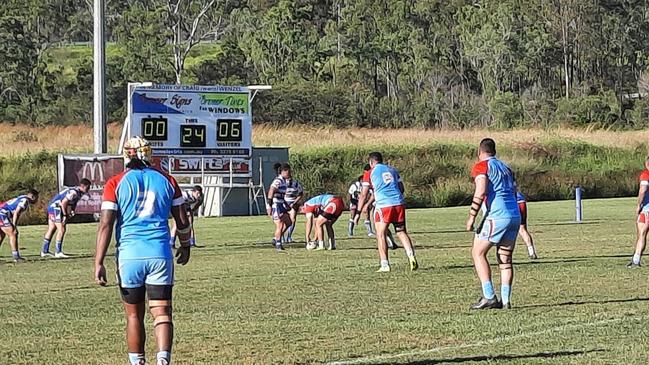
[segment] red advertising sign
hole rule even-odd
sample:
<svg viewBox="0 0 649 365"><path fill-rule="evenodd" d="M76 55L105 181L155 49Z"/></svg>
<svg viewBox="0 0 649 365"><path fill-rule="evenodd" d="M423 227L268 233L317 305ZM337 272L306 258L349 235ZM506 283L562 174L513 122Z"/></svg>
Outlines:
<svg viewBox="0 0 649 365"><path fill-rule="evenodd" d="M79 201L75 210L77 214L89 214L100 213L101 207L101 198L104 186L107 180L113 176L120 173L124 170L124 164L122 156L104 156L82 155L59 155L58 168L59 189L66 187L77 186L80 180L84 178L88 179L92 182L92 186L88 194Z"/></svg>

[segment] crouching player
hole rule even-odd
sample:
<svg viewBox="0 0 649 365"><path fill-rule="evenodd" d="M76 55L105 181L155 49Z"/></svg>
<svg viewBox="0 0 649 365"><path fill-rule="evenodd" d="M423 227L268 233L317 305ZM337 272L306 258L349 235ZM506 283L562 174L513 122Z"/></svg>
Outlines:
<svg viewBox="0 0 649 365"><path fill-rule="evenodd" d="M639 188L637 202L636 213L637 217L636 221L637 235L635 250L633 257L627 266L627 268L635 268L641 266L641 258L646 246L646 238L649 231L649 161L649 156L647 156L644 163L645 169L639 176Z"/></svg>
<svg viewBox="0 0 649 365"><path fill-rule="evenodd" d="M172 305L172 290L174 282L174 267L172 250L169 241L168 217L170 213L177 224L180 246L176 253L177 263L184 266L190 259L190 235L191 227L188 221L180 188L173 178L150 166L151 150L149 142L139 137L133 137L127 141L124 147L125 171L113 177L106 183L102 198L101 219L97 235L94 275L96 283L102 286L108 284L104 262L114 226L117 245L116 255L118 283L126 316L126 338L130 365L146 364L144 351L145 339L144 319L145 313L145 298L148 297L149 310L153 318L153 324L157 346L156 365L167 365L171 363L171 353L173 338Z"/></svg>
<svg viewBox="0 0 649 365"><path fill-rule="evenodd" d="M307 250L321 250L325 249L324 242L324 230L326 227L329 243L328 250L336 250L335 233L333 229L333 225L341 215L344 208L344 201L339 197L328 194L324 194L312 198L306 201L302 209L306 217L306 246ZM313 225L315 225L315 242L311 242L311 233Z"/></svg>
<svg viewBox="0 0 649 365"><path fill-rule="evenodd" d="M528 257L532 260L536 260L538 258L534 244L533 239L527 228L527 204L525 196L519 191L517 191L517 204L518 204L521 217L521 221L519 230L519 234L525 243L527 247L528 253Z"/></svg>
<svg viewBox="0 0 649 365"><path fill-rule="evenodd" d="M39 194L35 189L30 189L27 194L18 196L3 203L0 203L0 246L4 240L5 236L9 236L9 242L11 247L13 260L15 262L24 261L19 252L18 236L19 234L17 227L20 216L27 210L30 204L34 204L37 202Z"/></svg>
<svg viewBox="0 0 649 365"><path fill-rule="evenodd" d="M48 216L48 229L45 234L42 249L40 255L42 257L69 258L62 250L63 242L66 232L68 217L73 216L78 202L84 194L87 194L92 183L86 178L80 180L79 186L67 188L60 192L50 200L47 210ZM55 254L49 253L51 240L56 231L56 239Z"/></svg>
<svg viewBox="0 0 649 365"><path fill-rule="evenodd" d="M195 214L198 214L198 210L203 203L204 199L203 190L200 185L196 185L190 190L186 190L182 192L184 201L184 205L190 225L192 227L190 235L190 246L196 247L195 231L193 227ZM177 227L174 220L172 223L170 245L175 248L176 235L177 231Z"/></svg>
<svg viewBox="0 0 649 365"><path fill-rule="evenodd" d="M388 240L389 224L393 225L398 236L404 247L412 271L417 270L418 265L411 239L406 229L406 210L404 196L404 186L400 176L396 169L383 163L382 153L376 152L369 153L369 163L371 168L369 185L373 188L376 203L374 217L378 250L380 259L380 267L377 272L388 272L391 270L388 258ZM369 186L365 185L364 190L362 194L361 201Z"/></svg>
<svg viewBox="0 0 649 365"><path fill-rule="evenodd" d="M471 174L475 184L475 189L469 214L466 224L466 229L472 232L476 217L484 201L486 211L474 237L472 251L472 256L476 273L481 283L483 295L478 302L471 306L471 309L510 308L511 289L514 275L512 257L520 224L520 212L516 200L516 189L512 170L504 163L496 158L496 145L494 139L486 138L480 142L478 155L479 161L473 168ZM491 279L491 271L487 255L492 246L496 246L498 263L501 275L501 292L502 302L497 299Z"/></svg>

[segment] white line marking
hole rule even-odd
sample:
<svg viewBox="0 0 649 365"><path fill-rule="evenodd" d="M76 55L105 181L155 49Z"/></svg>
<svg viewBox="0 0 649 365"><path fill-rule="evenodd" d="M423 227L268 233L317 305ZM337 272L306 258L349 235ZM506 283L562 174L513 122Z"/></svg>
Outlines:
<svg viewBox="0 0 649 365"><path fill-rule="evenodd" d="M455 350L482 346L519 339L521 338L538 336L554 332L565 331L610 324L627 321L640 321L648 318L645 316L643 317L631 317L607 319L593 322L569 324L550 328L539 331L525 333L509 336L505 336L487 340L464 344L444 346L423 350L418 350L399 353L365 357L347 360L336 361L325 364L327 365L345 365L370 363L389 360L406 357L410 357L436 353L449 350Z"/></svg>

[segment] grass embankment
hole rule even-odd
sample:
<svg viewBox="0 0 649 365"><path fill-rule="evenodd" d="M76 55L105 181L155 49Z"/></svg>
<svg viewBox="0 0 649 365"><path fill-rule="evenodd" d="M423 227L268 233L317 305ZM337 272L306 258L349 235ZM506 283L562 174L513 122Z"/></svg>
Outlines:
<svg viewBox="0 0 649 365"><path fill-rule="evenodd" d="M301 244L291 245L284 254L276 254L267 242L273 226L266 216L196 220L198 242L207 247L193 251L189 265L177 268L174 295L175 344L173 350L174 364L320 364L342 360L367 358L358 364L481 364L485 363L574 365L645 364L649 354L647 320L646 269L629 270L624 267L634 246L634 199L586 201L584 225L566 224L575 217L573 202L530 203L530 227L538 245L540 260L529 263L523 243L515 251L516 274L513 290L513 311L468 312L468 306L480 296L480 286L473 271L470 255L471 234L463 231L467 207L408 211L408 223L419 254L420 272L407 272L403 250L392 252L393 272L386 275L375 273L377 258L374 240L363 236L361 226L355 239L339 238L337 252L306 252ZM109 289L96 286L91 278L96 224L70 225L65 249L76 257L70 260L41 260L38 255L45 226L21 227L21 243L30 262L18 265L4 263L11 258L6 243L0 250L0 306L3 319L0 325L0 364L77 364L98 365L126 363L123 312L113 274L109 276ZM147 356L150 361L155 355L151 318L147 313ZM339 236L344 236L346 220L342 219L334 226ZM300 240L304 231L300 220L295 236ZM113 259L107 258L107 271L114 272ZM496 288L499 293L498 273L494 273Z"/></svg>
<svg viewBox="0 0 649 365"><path fill-rule="evenodd" d="M475 145L483 135L492 135L499 142L499 155L515 169L521 189L533 200L551 200L572 198L575 185L584 186L587 197L614 197L635 195L637 188L636 178L648 149L644 143L649 137L649 132L586 132L570 130L549 132L536 130L486 133L482 131L372 130L299 129L293 128L280 130L256 125L254 134L256 146L287 144L291 147L291 159L297 177L305 186L308 195L328 192L345 195L349 184L360 175L368 153L373 150L383 151L387 160L399 169L406 184L408 203L414 207L435 207L465 204L472 188L469 172L475 160ZM22 154L18 152L45 150L86 151L91 144L90 129L80 126L37 129L28 129L0 124L0 143L13 153L0 158L0 199L6 199L30 186L41 190L47 200L56 188L56 152L45 152ZM119 125L113 125L108 129L113 150L119 135ZM34 212L32 223L44 218L44 214ZM34 141L20 141L30 139L24 136L32 136Z"/></svg>

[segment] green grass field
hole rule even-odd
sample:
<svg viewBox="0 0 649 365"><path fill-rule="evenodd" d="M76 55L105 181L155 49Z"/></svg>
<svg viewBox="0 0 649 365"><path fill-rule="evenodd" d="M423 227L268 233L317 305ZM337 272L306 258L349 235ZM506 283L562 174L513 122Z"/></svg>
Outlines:
<svg viewBox="0 0 649 365"><path fill-rule="evenodd" d="M645 364L649 355L649 331L644 324L649 318L646 269L626 270L634 239L634 203L633 199L585 200L585 222L580 225L568 223L574 218L574 202L530 203L530 228L536 240L541 260L529 262L522 242L515 252L516 274L513 292L513 311L468 312L468 307L480 294L470 259L471 234L463 231L467 208L409 210L409 227L417 247L421 270L409 273L403 249L393 254L393 273L375 274L377 260L374 241L366 238L345 239L346 218L337 223L338 252L306 252L299 243L278 255L268 243L273 225L264 217L197 219L198 241L207 247L195 250L188 266L178 268L174 302L176 337L174 351L174 364L412 364L470 364L493 363L522 364ZM34 261L16 265L9 262L9 248L5 243L0 251L0 364L126 364L123 311L113 279L109 288L98 287L92 281L95 224L70 225L66 249L77 258L59 261L37 258L44 226L21 227L23 254ZM155 357L149 317L147 349L148 359ZM300 224L297 237L304 231ZM110 259L108 269L115 270Z"/></svg>

